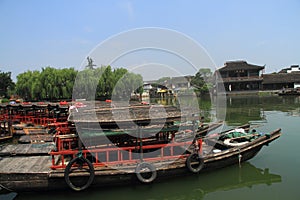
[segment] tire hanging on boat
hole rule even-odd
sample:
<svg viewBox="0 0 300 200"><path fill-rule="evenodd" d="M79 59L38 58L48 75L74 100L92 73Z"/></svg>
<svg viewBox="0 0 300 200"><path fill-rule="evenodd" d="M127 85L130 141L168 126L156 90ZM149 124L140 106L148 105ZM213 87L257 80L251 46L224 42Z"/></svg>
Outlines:
<svg viewBox="0 0 300 200"><path fill-rule="evenodd" d="M149 183L153 182L156 178L157 176L157 172L155 166L151 164L146 162L141 162L143 163L139 163L136 168L136 175L139 181L143 183ZM143 172L143 169L148 169L147 172ZM143 174L145 174L148 176L143 176Z"/></svg>
<svg viewBox="0 0 300 200"><path fill-rule="evenodd" d="M191 171L193 173L197 173L201 171L204 165L204 159L201 157L200 157L198 153L193 153L189 155L186 160L186 165L189 171Z"/></svg>
<svg viewBox="0 0 300 200"><path fill-rule="evenodd" d="M64 174L65 180L68 186L72 189L76 191L81 191L89 187L93 181L94 179L95 174L94 172L94 168L91 162L87 159L83 157L75 157L69 162L65 169ZM78 165L78 169L82 169L84 163L87 163L88 168L88 172L90 173L89 177L87 181L84 185L78 186L74 185L70 179L70 173L72 170L73 163L74 164Z"/></svg>

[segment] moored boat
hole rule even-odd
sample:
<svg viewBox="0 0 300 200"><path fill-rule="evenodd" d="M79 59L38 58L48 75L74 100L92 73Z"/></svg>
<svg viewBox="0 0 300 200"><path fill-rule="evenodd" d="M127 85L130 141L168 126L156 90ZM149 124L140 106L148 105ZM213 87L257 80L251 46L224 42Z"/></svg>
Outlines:
<svg viewBox="0 0 300 200"><path fill-rule="evenodd" d="M186 117L176 108L169 106L162 109L167 112L163 116L158 112L162 108L148 105L142 105L117 108L108 107L99 109L93 109L81 105L72 111L68 122L54 122L46 125L55 127L55 146L50 153L50 157L40 154L33 156L14 156L14 152L9 153L10 157L3 157L0 161L0 186L12 190L42 190L70 188L77 191L84 190L91 186L97 186L118 185L132 183L151 183L165 178L190 174L197 174L234 164L238 164L255 156L261 149L265 145L280 137L280 129L264 134L257 133L247 124L224 132L216 131L222 124L218 122L214 123L204 123L196 116ZM113 118L116 113L119 118ZM150 116L151 110L155 113ZM41 147L43 145L35 145Z"/></svg>
<svg viewBox="0 0 300 200"><path fill-rule="evenodd" d="M300 95L300 88L285 88L281 90L278 92L279 97L280 96L296 96Z"/></svg>
<svg viewBox="0 0 300 200"><path fill-rule="evenodd" d="M108 146L101 148L87 148L74 150L63 150L58 152L52 151L51 155L53 159L51 163L46 159L43 167L43 171L34 175L29 171L23 174L22 177L3 172L0 179L1 185L12 190L24 190L59 189L70 187L76 191L85 189L90 186L97 187L111 185L118 185L141 182L148 183L157 181L171 177L192 174L204 173L207 171L228 166L234 164L238 164L254 157L260 151L263 146L267 145L281 136L281 130L277 129L269 133L263 134L258 134L252 130L245 136L237 136L236 139L240 137L248 138L248 142L240 145L229 145L224 142L226 137L215 137L215 134L197 138L192 141L177 142L174 140L167 144L157 144L121 147L112 146ZM4 158L0 163L0 167L5 163L9 163L9 158ZM218 134L220 136L230 134L233 130ZM48 168L51 164L51 169Z"/></svg>
<svg viewBox="0 0 300 200"><path fill-rule="evenodd" d="M13 136L9 129L8 122L9 121L2 120L4 121L0 121L0 142L4 142L12 139L13 137Z"/></svg>
<svg viewBox="0 0 300 200"><path fill-rule="evenodd" d="M234 164L238 164L254 157L261 149L265 145L267 145L281 135L280 128L267 134L255 135L251 132L248 134L250 142L241 144L240 146L229 146L224 143L223 139L214 141L209 137L202 138L196 142L178 143L175 142L165 146L153 145L142 146L143 151L137 151L139 156L130 155L134 150L129 148L122 151L115 149L105 149L104 153L108 151L111 153L115 151L119 152L121 159L115 158L106 158L106 161L97 163L97 159L93 160L88 157L82 158L93 164L91 166L85 165L86 169L93 170L88 173L82 171L78 174L72 171L77 168L76 164L81 158L75 156L62 171L57 168L57 172L50 175L54 178L64 177L69 187L75 190L79 190L84 189L90 184L94 185L121 184L127 181L135 182L137 180L143 183L148 183L161 178L166 178L170 176L178 176L189 173L202 173L206 171L213 170ZM193 146L193 151L186 151L182 154L176 154L176 149L185 145ZM82 151L82 153L87 155L90 154L100 159L102 151L98 152L91 149L87 151ZM77 177L73 181L70 177L77 175L84 177L88 175L90 179L86 180L85 184L81 185L81 179ZM159 149L159 152L154 153L146 150ZM129 152L128 159L124 158L127 150ZM166 153L169 148L170 152ZM151 155L146 155L150 152ZM73 172L68 173L68 170Z"/></svg>

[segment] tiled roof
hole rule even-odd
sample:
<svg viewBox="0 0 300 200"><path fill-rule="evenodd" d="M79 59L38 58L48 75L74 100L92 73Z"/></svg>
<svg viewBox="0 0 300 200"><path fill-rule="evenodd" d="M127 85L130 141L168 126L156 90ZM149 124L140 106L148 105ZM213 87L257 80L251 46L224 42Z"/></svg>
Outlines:
<svg viewBox="0 0 300 200"><path fill-rule="evenodd" d="M274 74L264 74L263 77L263 84L283 83L296 83L294 82L300 83L300 73L276 73Z"/></svg>
<svg viewBox="0 0 300 200"><path fill-rule="evenodd" d="M249 64L245 61L228 61L230 62L226 62L222 68L218 69L220 71L231 71L243 69L248 70L250 69L261 70L265 68L264 66L260 66L251 64Z"/></svg>
<svg viewBox="0 0 300 200"><path fill-rule="evenodd" d="M278 72L281 73L299 73L300 67L299 69L299 65L292 65L288 68L285 68Z"/></svg>

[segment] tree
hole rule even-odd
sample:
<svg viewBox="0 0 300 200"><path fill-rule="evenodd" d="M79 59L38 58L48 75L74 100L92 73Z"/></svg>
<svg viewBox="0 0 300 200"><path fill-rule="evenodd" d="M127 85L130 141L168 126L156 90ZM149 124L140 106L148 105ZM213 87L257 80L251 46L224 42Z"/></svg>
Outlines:
<svg viewBox="0 0 300 200"><path fill-rule="evenodd" d="M212 85L210 81L211 79L212 73L210 69L208 68L201 68L203 69L199 69L199 70L196 74L192 79L191 81L191 85L197 89L201 94L208 93L209 89L211 89Z"/></svg>
<svg viewBox="0 0 300 200"><path fill-rule="evenodd" d="M16 91L17 94L25 99L25 100L32 99L32 91L31 93L32 86L31 88L32 82L32 77L33 72L29 70L26 72L22 73L17 76Z"/></svg>
<svg viewBox="0 0 300 200"><path fill-rule="evenodd" d="M33 71L31 75L30 82L31 86L30 91L30 95L31 99L38 100L42 98L42 96L41 89L43 88L41 83L40 80L40 72L38 71Z"/></svg>
<svg viewBox="0 0 300 200"><path fill-rule="evenodd" d="M6 97L7 99L8 95L8 92L14 90L15 86L15 83L12 81L11 76L11 72L1 72L1 69L0 71L0 97Z"/></svg>
<svg viewBox="0 0 300 200"><path fill-rule="evenodd" d="M77 72L74 68L64 69L56 69L51 67L42 68L42 72L36 71L32 71L28 70L27 72L22 73L17 76L16 92L21 96L27 100L35 100L33 101L45 100L71 99L72 95L74 82Z"/></svg>
<svg viewBox="0 0 300 200"><path fill-rule="evenodd" d="M159 79L156 81L156 83L162 85L160 84L164 84L172 78L169 77L163 77Z"/></svg>
<svg viewBox="0 0 300 200"><path fill-rule="evenodd" d="M105 84L100 85L99 79L101 79L101 75L102 75L104 70L101 66L101 68L92 69L86 68L83 70L78 72L76 78L73 89L73 94L72 98L78 99L78 98L82 99L86 99L89 100L94 99L98 96L102 96L103 94Z"/></svg>
<svg viewBox="0 0 300 200"><path fill-rule="evenodd" d="M42 72L36 71L29 71L19 74L17 77L16 92L21 96L27 100L39 101L40 100L48 100L52 101L55 100L76 98L74 99L83 98L89 100L105 97L106 98L111 98L115 87L120 88L118 95L124 94L129 95L133 92L139 92L143 91L139 88L143 83L142 76L128 72L125 68L120 68L112 70L111 66L103 66L99 68L86 68L82 71L78 72L72 68L58 69L47 66L49 67L42 68Z"/></svg>
<svg viewBox="0 0 300 200"><path fill-rule="evenodd" d="M114 87L113 94L114 95L118 97L125 98L129 99L132 93L139 94L141 95L143 91L143 80L141 75L132 73L131 72L127 72L121 77L117 79L115 79L116 83Z"/></svg>
<svg viewBox="0 0 300 200"><path fill-rule="evenodd" d="M200 69L199 69L198 73L200 73L203 77L206 82L208 78L209 80L212 76L212 74L211 69L207 68L202 68Z"/></svg>

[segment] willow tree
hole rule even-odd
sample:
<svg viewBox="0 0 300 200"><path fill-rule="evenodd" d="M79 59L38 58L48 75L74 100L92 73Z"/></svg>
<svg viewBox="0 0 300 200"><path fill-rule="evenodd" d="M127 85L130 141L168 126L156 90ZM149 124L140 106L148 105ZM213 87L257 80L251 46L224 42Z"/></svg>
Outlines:
<svg viewBox="0 0 300 200"><path fill-rule="evenodd" d="M42 68L42 72L36 71L28 71L18 75L17 78L17 90L18 94L27 100L47 100L74 99L83 98L89 100L105 97L106 98L111 98L115 87L119 88L117 95L129 95L141 87L143 83L142 76L128 72L126 69L120 68L112 70L111 66L103 66L99 68L87 68L82 71L78 72L72 68L66 69L58 69L50 67Z"/></svg>
<svg viewBox="0 0 300 200"><path fill-rule="evenodd" d="M34 74L40 73L38 71L36 72L29 70L25 72L18 75L17 78L16 89L16 93L22 97L26 99L24 100L30 100L34 98L32 95L34 95L34 92L32 92L32 89L35 88L33 81L35 78Z"/></svg>
<svg viewBox="0 0 300 200"><path fill-rule="evenodd" d="M27 72L22 73L17 76L16 92L21 96L27 100L36 100L34 101L43 100L50 100L67 99L71 99L72 95L73 88L74 82L77 72L74 68L64 69L58 69L50 67L45 67L47 68L42 68L42 72L36 71L32 71L28 70Z"/></svg>
<svg viewBox="0 0 300 200"><path fill-rule="evenodd" d="M143 80L141 75L132 73L130 72L128 72L118 79L115 85L113 95L114 95L121 98L130 98L131 94L135 93L136 94L141 94L142 92Z"/></svg>
<svg viewBox="0 0 300 200"><path fill-rule="evenodd" d="M78 72L76 78L75 84L73 90L73 98L77 99L79 98L83 98L89 100L91 100L95 98L97 86L99 81L98 82L101 73L101 69L93 69L87 68L83 70Z"/></svg>

